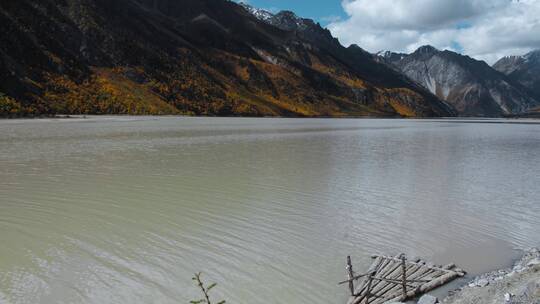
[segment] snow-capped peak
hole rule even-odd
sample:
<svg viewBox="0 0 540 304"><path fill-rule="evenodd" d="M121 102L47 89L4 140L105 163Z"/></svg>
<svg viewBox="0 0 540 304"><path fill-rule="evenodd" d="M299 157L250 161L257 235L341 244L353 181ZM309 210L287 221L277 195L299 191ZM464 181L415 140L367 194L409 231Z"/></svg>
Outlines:
<svg viewBox="0 0 540 304"><path fill-rule="evenodd" d="M380 57L388 57L392 56L393 52L387 50L383 50L378 52L374 55L376 55Z"/></svg>
<svg viewBox="0 0 540 304"><path fill-rule="evenodd" d="M242 2L238 3L254 16L260 20L267 22L267 21L273 17L274 17L274 14L266 10L262 9L256 8L246 3Z"/></svg>
<svg viewBox="0 0 540 304"><path fill-rule="evenodd" d="M384 50L376 53L375 54L376 56L387 59L391 61L397 61L401 60L406 57L406 54L398 53L386 50Z"/></svg>

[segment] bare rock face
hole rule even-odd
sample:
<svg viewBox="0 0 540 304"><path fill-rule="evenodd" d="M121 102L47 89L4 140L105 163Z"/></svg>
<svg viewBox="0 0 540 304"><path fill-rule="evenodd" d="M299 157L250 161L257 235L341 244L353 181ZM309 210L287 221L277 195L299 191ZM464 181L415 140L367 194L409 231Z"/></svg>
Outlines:
<svg viewBox="0 0 540 304"><path fill-rule="evenodd" d="M505 57L501 59L493 65L493 68L508 76L512 80L519 83L526 88L538 99L540 99L540 50L537 50L522 56L513 56Z"/></svg>
<svg viewBox="0 0 540 304"><path fill-rule="evenodd" d="M525 60L524 56L508 56L502 58L493 65L493 68L502 73L506 75L508 75L514 72L519 69L525 64Z"/></svg>
<svg viewBox="0 0 540 304"><path fill-rule="evenodd" d="M538 106L540 103L518 83L514 82L505 75L495 70L482 61L478 61L466 56L449 51L440 51L431 46L423 46L413 53L400 59L397 55L384 56L393 65L406 75L429 90L443 100L454 106L460 116L479 116L496 117L510 114L521 113Z"/></svg>

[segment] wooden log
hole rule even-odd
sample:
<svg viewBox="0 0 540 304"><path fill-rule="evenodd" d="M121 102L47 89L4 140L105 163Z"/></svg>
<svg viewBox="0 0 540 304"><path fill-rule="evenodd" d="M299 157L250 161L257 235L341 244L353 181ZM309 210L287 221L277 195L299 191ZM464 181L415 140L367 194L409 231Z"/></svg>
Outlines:
<svg viewBox="0 0 540 304"><path fill-rule="evenodd" d="M366 284L367 283L365 278L379 267L380 267L381 264L386 261L385 259L381 257L377 257L377 258L372 264L366 273L366 275L362 277L365 279L360 282L359 283L355 291L356 296L357 295L360 295L363 289L365 288Z"/></svg>
<svg viewBox="0 0 540 304"><path fill-rule="evenodd" d="M349 256L347 256L347 264L346 268L348 273L349 285L349 289L352 296L354 296L354 291L355 293L354 286L354 275L352 266L351 257Z"/></svg>
<svg viewBox="0 0 540 304"><path fill-rule="evenodd" d="M406 262L404 254L401 258L402 258L402 282L403 294L406 295L407 293L406 273Z"/></svg>
<svg viewBox="0 0 540 304"><path fill-rule="evenodd" d="M355 292L356 296L349 301L349 304L357 303L356 304L360 303L365 298L365 294L367 290L368 284L369 282L371 290L371 283L370 276L364 276L364 280L359 284ZM367 274L373 274L378 272L382 269L386 268L392 261L381 256L374 256L375 260L370 267Z"/></svg>
<svg viewBox="0 0 540 304"><path fill-rule="evenodd" d="M384 258L385 257L379 257L382 259L380 265L375 269L369 269L372 270L380 276L380 274L386 272L390 265L391 267L392 263L392 260ZM356 294L360 296L362 296L362 292L364 292L365 291L367 286L366 281L367 280L364 280L364 284L358 289L357 290Z"/></svg>
<svg viewBox="0 0 540 304"><path fill-rule="evenodd" d="M388 271L384 274L384 278L389 279L401 279L402 265L401 263L395 263L394 261L393 268L389 271ZM410 271L416 265L408 264L406 266L408 270L406 271ZM383 275L379 273L379 277L383 277Z"/></svg>
<svg viewBox="0 0 540 304"><path fill-rule="evenodd" d="M431 268L427 266L423 265L419 265L419 269L413 274L407 277L409 278L406 279L413 280L417 280L421 278L419 277L424 277L428 274L434 274L441 273L443 274L447 272L442 272L437 269L439 268Z"/></svg>
<svg viewBox="0 0 540 304"><path fill-rule="evenodd" d="M408 264L406 272L407 276L407 280L412 280L408 283L414 283L414 281L409 277L411 276L418 271L421 270L421 267L417 265L412 264ZM388 286L378 291L377 295L383 295L397 288L399 288L399 286ZM388 277L394 279L398 279L402 280L402 270L400 271L396 271L393 275Z"/></svg>
<svg viewBox="0 0 540 304"><path fill-rule="evenodd" d="M400 264L394 263L393 268L392 270L384 274L384 278L386 279L395 280L399 280L401 279L402 265ZM407 265L407 271L412 271L415 266L413 265ZM382 275L378 274L379 277L382 277Z"/></svg>
<svg viewBox="0 0 540 304"><path fill-rule="evenodd" d="M377 292L377 295L381 298L386 300L387 298L388 300L388 295L402 292L402 287L401 282L398 283L392 286L388 286ZM418 287L417 285L411 284L407 284L410 289L414 289ZM417 284L419 283L414 283Z"/></svg>
<svg viewBox="0 0 540 304"><path fill-rule="evenodd" d="M458 273L452 272L454 273L448 273L441 276L433 280L432 281L422 285L419 289L419 293L424 293L434 289L443 285L453 280L458 277Z"/></svg>
<svg viewBox="0 0 540 304"><path fill-rule="evenodd" d="M378 295L382 296L387 300L394 298L404 293L400 290L399 286L394 286L396 287L392 288L386 290L381 293L378 293ZM412 277L420 278L420 279L428 275L430 275L434 273L434 271L424 266L423 266L417 269L417 274ZM415 286L415 289L419 287L422 284L418 284L418 286Z"/></svg>
<svg viewBox="0 0 540 304"><path fill-rule="evenodd" d="M399 265L396 266L395 263L390 262L390 263L385 266L382 270L376 273L376 276L380 277L384 277L383 278L389 275L395 271ZM379 281L372 285L372 288L380 288L379 286L381 281Z"/></svg>
<svg viewBox="0 0 540 304"><path fill-rule="evenodd" d="M365 299L366 297L366 304L369 304L370 298L371 289L372 281L372 276L370 275L368 279L366 294ZM371 274L375 274L375 272L374 272Z"/></svg>
<svg viewBox="0 0 540 304"><path fill-rule="evenodd" d="M421 268L414 274L408 277L409 280L420 280L428 275L434 275L438 273L437 271L429 268L423 267Z"/></svg>
<svg viewBox="0 0 540 304"><path fill-rule="evenodd" d="M452 272L452 270L445 269L443 268L436 267L432 266L434 267L429 267L435 270L438 270L446 272ZM384 258L389 259L396 261L400 261L400 259L395 257L383 256ZM408 262L406 263L413 264L421 264L421 261L420 263Z"/></svg>
<svg viewBox="0 0 540 304"><path fill-rule="evenodd" d="M407 299L412 298L441 286L449 282L458 277L458 273L452 272L451 273L447 273L431 281L420 286L417 289L409 291L406 295L400 295L395 297L388 300L389 302L396 301L403 301Z"/></svg>
<svg viewBox="0 0 540 304"><path fill-rule="evenodd" d="M376 293L372 287L369 293L370 303L373 303L372 304L381 302L381 300L385 300L384 296L380 295L377 291ZM387 285L392 287L395 286L401 286L401 280L397 279L393 280L385 279L376 277L372 277L372 281L381 280L388 282L388 284ZM409 284L407 285L412 288L416 288L417 286ZM366 294L363 298L367 300L368 294L367 292ZM363 299L358 299L357 303L361 303ZM370 286L373 286L373 282L372 285ZM382 287L385 288L385 286Z"/></svg>
<svg viewBox="0 0 540 304"><path fill-rule="evenodd" d="M455 268L454 271L461 277L465 276L466 275L466 271L465 271L460 268Z"/></svg>
<svg viewBox="0 0 540 304"><path fill-rule="evenodd" d="M384 298L386 294L392 293L400 288L398 287L400 286L387 286L387 287L380 289L382 290L377 291L377 295L382 297L383 298ZM417 265L408 265L407 268L407 272L408 276L412 275L422 268L421 266ZM422 283L421 282L409 281L409 279L406 280L409 282L418 283ZM413 286L411 287L415 288L418 286Z"/></svg>
<svg viewBox="0 0 540 304"><path fill-rule="evenodd" d="M396 270L396 265L394 257L387 260L389 260L389 263L384 268L377 272L377 275L380 277L385 277L390 274ZM401 255L396 255L396 257L399 257Z"/></svg>
<svg viewBox="0 0 540 304"><path fill-rule="evenodd" d="M407 272L407 280L414 280L418 279L418 277L427 271L429 270L424 267L419 265L417 266L416 266Z"/></svg>
<svg viewBox="0 0 540 304"><path fill-rule="evenodd" d="M450 270L454 268L455 268L456 265L453 263L451 263L446 265L440 268Z"/></svg>
<svg viewBox="0 0 540 304"><path fill-rule="evenodd" d="M384 261L383 262L375 271L380 274L385 272L392 264L392 260L384 258L383 257Z"/></svg>
<svg viewBox="0 0 540 304"><path fill-rule="evenodd" d="M421 264L417 264L413 263L412 264L408 264L406 272L406 280L409 281L415 281L416 278L431 270Z"/></svg>
<svg viewBox="0 0 540 304"><path fill-rule="evenodd" d="M412 280L423 281L427 281L429 282L445 274L435 270L429 269L425 270L423 270L423 271L416 274Z"/></svg>
<svg viewBox="0 0 540 304"><path fill-rule="evenodd" d="M377 273L377 277L387 279L389 278L394 279L398 279L399 277L400 269L401 265L395 262L387 266L383 272L384 273ZM371 293L381 297L380 291L390 289L396 285L395 283L392 284L385 280L381 280L371 285L372 289ZM360 293L360 300L362 300L362 296Z"/></svg>
<svg viewBox="0 0 540 304"><path fill-rule="evenodd" d="M370 274L366 273L365 274L357 275L353 277L353 280L357 280ZM348 283L352 280L349 279L344 281L338 282L338 285L342 285L343 284Z"/></svg>
<svg viewBox="0 0 540 304"><path fill-rule="evenodd" d="M381 277L385 279L384 282L388 282L388 279L392 280L392 279L396 280L398 278L400 270L401 265L395 265L395 266L392 272L389 272L385 274L385 277ZM386 289L384 288L391 287L395 285L396 284L393 284L390 286L387 284L378 284L375 287L377 288L373 290L378 293L381 289Z"/></svg>
<svg viewBox="0 0 540 304"><path fill-rule="evenodd" d="M369 274L374 271L376 271L380 266L381 268L382 263L386 260L381 257L378 257L372 264L366 273Z"/></svg>
<svg viewBox="0 0 540 304"><path fill-rule="evenodd" d="M402 284L402 280L400 279L391 279L383 278L372 276L371 278L375 281L381 281L390 283L396 285L400 285ZM418 280L420 281L412 281L414 282L425 283L430 281L426 281L422 280L423 281ZM411 281L406 281L409 282ZM407 284L410 285L412 284Z"/></svg>
<svg viewBox="0 0 540 304"><path fill-rule="evenodd" d="M396 298L403 294L403 292L398 284L386 290L377 293L378 299L381 301L377 301L371 304L382 304L388 302L386 301L391 301ZM434 272L430 270L426 271L426 269L422 269L423 274L418 277L423 277L433 275ZM422 285L411 287L414 289L412 290L417 290ZM426 280L418 280L424 283L421 284L423 284L428 283L424 281ZM428 281L431 282L432 280Z"/></svg>

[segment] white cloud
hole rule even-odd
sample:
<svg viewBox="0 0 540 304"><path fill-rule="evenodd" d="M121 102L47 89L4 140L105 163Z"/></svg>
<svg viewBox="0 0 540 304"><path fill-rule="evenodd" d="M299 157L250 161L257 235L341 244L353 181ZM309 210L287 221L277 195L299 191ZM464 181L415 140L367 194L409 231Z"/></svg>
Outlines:
<svg viewBox="0 0 540 304"><path fill-rule="evenodd" d="M321 21L331 23L335 23L341 21L341 17L336 15L330 15L321 18Z"/></svg>
<svg viewBox="0 0 540 304"><path fill-rule="evenodd" d="M355 43L372 52L387 50L402 52L411 52L421 45L430 44L438 48L459 51L476 58L485 60L491 63L504 55L521 54L540 47L540 0L347 0L343 0L342 5L349 18L332 23L327 27L346 45Z"/></svg>

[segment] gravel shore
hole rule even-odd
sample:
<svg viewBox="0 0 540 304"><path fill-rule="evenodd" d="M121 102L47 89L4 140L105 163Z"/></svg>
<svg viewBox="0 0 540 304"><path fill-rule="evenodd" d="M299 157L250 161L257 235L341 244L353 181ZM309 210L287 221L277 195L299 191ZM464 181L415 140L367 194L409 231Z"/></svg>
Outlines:
<svg viewBox="0 0 540 304"><path fill-rule="evenodd" d="M493 304L497 303L512 304L540 304L540 250L537 248L527 250L522 258L514 264L513 268L495 271L479 276L465 286L453 292L441 302L444 304Z"/></svg>

